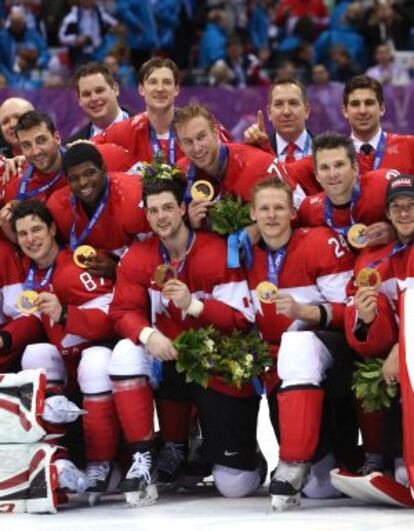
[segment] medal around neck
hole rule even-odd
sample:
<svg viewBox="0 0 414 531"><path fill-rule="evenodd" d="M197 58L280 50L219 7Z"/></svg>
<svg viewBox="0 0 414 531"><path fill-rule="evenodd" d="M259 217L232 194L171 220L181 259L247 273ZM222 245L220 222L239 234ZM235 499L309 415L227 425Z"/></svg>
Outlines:
<svg viewBox="0 0 414 531"><path fill-rule="evenodd" d="M26 314L30 314L35 313L39 309L35 302L39 295L36 291L32 290L23 290L19 295L16 304L16 306L20 313Z"/></svg>
<svg viewBox="0 0 414 531"><path fill-rule="evenodd" d="M157 267L154 274L154 281L158 287L162 289L167 282L172 279L177 279L177 272L175 268L170 264L162 264Z"/></svg>
<svg viewBox="0 0 414 531"><path fill-rule="evenodd" d="M381 276L377 269L370 267L366 267L358 272L357 277L356 275L355 283L357 287L370 287L377 288L381 283Z"/></svg>
<svg viewBox="0 0 414 531"><path fill-rule="evenodd" d="M349 243L355 248L362 248L366 247L367 243L367 237L366 233L367 229L367 226L363 224L356 224L349 228L347 238Z"/></svg>
<svg viewBox="0 0 414 531"><path fill-rule="evenodd" d="M262 281L256 286L255 291L259 300L266 304L272 304L276 302L277 295L278 291L278 287L271 282L267 281Z"/></svg>
<svg viewBox="0 0 414 531"><path fill-rule="evenodd" d="M91 258L97 255L96 250L92 247L88 245L81 245L75 249L73 256L73 260L76 265L81 268L87 268L86 262Z"/></svg>
<svg viewBox="0 0 414 531"><path fill-rule="evenodd" d="M214 187L209 181L205 180L198 180L191 186L191 196L193 200L198 201L204 200L208 201L214 199Z"/></svg>

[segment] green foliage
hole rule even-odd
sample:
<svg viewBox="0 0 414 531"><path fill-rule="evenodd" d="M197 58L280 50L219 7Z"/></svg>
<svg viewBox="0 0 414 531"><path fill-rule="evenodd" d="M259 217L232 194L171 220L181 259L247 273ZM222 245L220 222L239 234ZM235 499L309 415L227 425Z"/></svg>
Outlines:
<svg viewBox="0 0 414 531"><path fill-rule="evenodd" d="M396 384L389 385L383 380L382 367L385 360L376 358L359 362L355 362L356 368L353 377L352 388L357 398L361 400L364 411L368 413L384 409L390 407L392 398L397 395L398 389Z"/></svg>
<svg viewBox="0 0 414 531"><path fill-rule="evenodd" d="M176 366L177 372L186 372L186 381L196 383L207 388L209 379L214 376L221 376L226 383L240 387L266 370L273 363L268 351L268 346L262 341L256 332L246 333L236 331L231 334L222 334L213 327L213 326L196 330L191 329L180 334L174 341L174 345L178 352Z"/></svg>
<svg viewBox="0 0 414 531"><path fill-rule="evenodd" d="M180 170L176 167L165 163L163 154L164 153L160 152L155 155L153 160L151 163L145 162L142 163L143 168L142 173L142 177L143 181L151 180L155 178L161 179L165 179L169 180L177 178L184 179L184 176Z"/></svg>
<svg viewBox="0 0 414 531"><path fill-rule="evenodd" d="M211 222L213 231L224 236L235 232L253 223L249 215L249 204L243 204L240 197L234 198L230 195L227 195L216 202L209 210L208 216Z"/></svg>

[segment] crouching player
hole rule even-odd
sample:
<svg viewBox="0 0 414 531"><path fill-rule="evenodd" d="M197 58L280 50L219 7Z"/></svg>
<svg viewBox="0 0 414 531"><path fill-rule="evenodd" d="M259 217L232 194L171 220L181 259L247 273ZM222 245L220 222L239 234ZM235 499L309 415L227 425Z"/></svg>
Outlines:
<svg viewBox="0 0 414 531"><path fill-rule="evenodd" d="M165 179L155 177L144 183L143 196L148 220L155 237L142 243L134 243L122 258L118 268L113 302L110 311L117 332L125 338L115 346L110 365L110 373L113 383L115 404L125 438L134 452L132 464L121 487L127 494L127 500L135 506L154 502L157 495L153 440L153 393L150 383L152 367L161 361L162 375L155 397L164 403L160 421L161 432L166 443L170 442L169 434L174 435L177 444L177 426L181 431L181 442L187 441L189 431L182 428L179 417L184 402L195 401L203 433L205 457L211 463L216 487L223 496L240 497L248 495L259 486L260 478L255 462L257 417L259 400L251 384L238 388L226 384L218 378L210 381L207 389L195 384L186 384L175 368L176 351L172 342L182 331L212 325L224 333L247 329L253 317L246 280L239 269L228 270L226 266L226 242L212 233L190 231L183 220L186 210L184 202L186 183L178 178Z"/></svg>
<svg viewBox="0 0 414 531"><path fill-rule="evenodd" d="M109 473L109 465L116 451L118 433L107 369L111 354L108 344L114 337L111 321L108 315L109 304L112 299L112 284L109 279L94 276L85 270L78 252L59 248L55 238L56 228L51 214L45 205L37 200L26 200L18 204L13 211L12 226L16 233L18 243L24 255L23 264L26 274L24 289L17 304L22 312L39 312L50 343L29 344L23 353L22 364L23 369L43 368L46 373L49 393L55 396L53 401L56 411L51 410L45 420L55 425L73 420L76 409L62 395L70 392L78 382L83 398L83 408L86 412L83 422L85 437L87 468L85 477L69 460L63 459L57 461L60 484L74 491L83 491L92 486L99 487ZM56 425L49 429L55 434Z"/></svg>
<svg viewBox="0 0 414 531"><path fill-rule="evenodd" d="M293 230L291 224L295 214L291 190L288 185L275 178L269 178L255 185L252 192L251 217L257 224L262 239L253 247L253 264L246 271L256 313L257 323L264 339L272 345L272 349L277 358L277 371L273 379L268 377L267 392L272 423L280 433L280 460L270 484L273 508L284 509L300 504L300 493L306 482L319 438L324 393L323 384L327 370L338 364L343 367L351 366L352 360L342 334L346 284L352 273L353 257L344 240L327 227Z"/></svg>

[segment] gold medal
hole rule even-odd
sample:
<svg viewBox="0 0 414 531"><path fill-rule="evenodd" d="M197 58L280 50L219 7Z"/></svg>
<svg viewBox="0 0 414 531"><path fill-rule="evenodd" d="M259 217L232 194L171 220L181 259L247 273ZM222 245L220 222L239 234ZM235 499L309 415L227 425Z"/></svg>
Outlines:
<svg viewBox="0 0 414 531"><path fill-rule="evenodd" d="M163 264L158 266L154 274L154 281L158 287L163 288L164 286L169 280L177 278L177 272L175 268L170 264Z"/></svg>
<svg viewBox="0 0 414 531"><path fill-rule="evenodd" d="M192 199L197 201L206 200L212 200L214 197L214 187L209 181L205 180L198 180L191 186L191 195Z"/></svg>
<svg viewBox="0 0 414 531"><path fill-rule="evenodd" d="M276 302L276 298L278 290L277 286L271 282L267 281L262 281L256 286L255 291L259 300L266 304L271 304Z"/></svg>
<svg viewBox="0 0 414 531"><path fill-rule="evenodd" d="M366 267L358 272L356 277L355 284L358 287L370 287L377 288L381 283L381 276L377 269L370 267Z"/></svg>
<svg viewBox="0 0 414 531"><path fill-rule="evenodd" d="M30 314L34 313L38 310L38 306L33 303L38 297L39 294L33 290L25 290L20 293L17 300L16 306L20 313L26 314Z"/></svg>
<svg viewBox="0 0 414 531"><path fill-rule="evenodd" d="M349 229L348 233L347 238L350 244L355 248L364 248L367 244L367 238L366 234L367 226L363 224L355 224Z"/></svg>
<svg viewBox="0 0 414 531"><path fill-rule="evenodd" d="M92 257L96 256L96 250L92 247L88 245L84 245L77 247L74 252L73 257L74 263L79 267L87 269L85 262Z"/></svg>

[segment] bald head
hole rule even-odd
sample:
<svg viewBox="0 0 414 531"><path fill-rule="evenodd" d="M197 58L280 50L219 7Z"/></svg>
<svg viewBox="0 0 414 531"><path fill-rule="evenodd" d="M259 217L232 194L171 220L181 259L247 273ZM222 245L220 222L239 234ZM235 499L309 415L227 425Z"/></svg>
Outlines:
<svg viewBox="0 0 414 531"><path fill-rule="evenodd" d="M4 101L0 107L0 129L6 142L15 150L18 146L18 141L15 132L15 128L18 120L21 115L28 111L34 110L32 103L25 99L13 97Z"/></svg>

